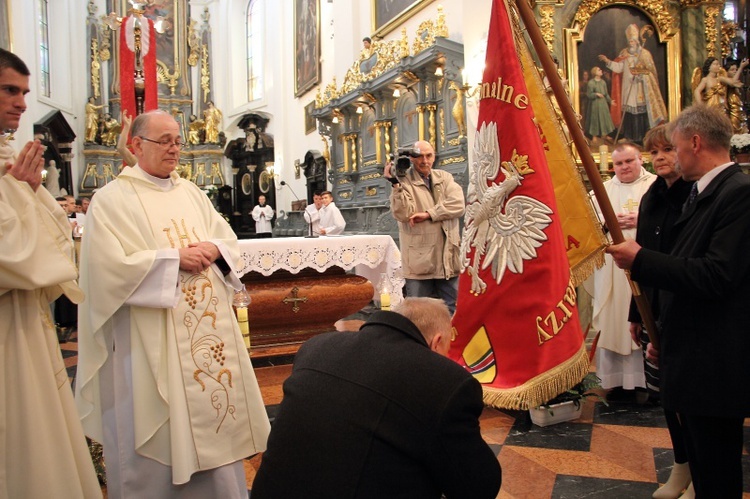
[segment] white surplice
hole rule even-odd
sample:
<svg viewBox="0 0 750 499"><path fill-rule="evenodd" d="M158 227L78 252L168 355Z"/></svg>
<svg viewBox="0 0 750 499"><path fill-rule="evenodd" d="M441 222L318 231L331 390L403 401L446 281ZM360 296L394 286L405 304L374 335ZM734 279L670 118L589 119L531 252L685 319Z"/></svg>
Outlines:
<svg viewBox="0 0 750 499"><path fill-rule="evenodd" d="M27 183L18 181L9 174L0 177L0 298L0 425L0 497L15 498L58 497L62 498L101 497L101 491L75 407L71 388L50 314L50 303L64 292L75 303L81 302L83 295L75 283L77 271L74 261L71 229L64 212L47 190L40 186L35 193ZM0 164L14 160L0 138Z"/></svg>
<svg viewBox="0 0 750 499"><path fill-rule="evenodd" d="M79 312L79 358L76 400L87 435L103 437L110 497L143 497L144 492L153 497L195 496L232 497L247 496L241 459L264 450L270 427L257 382L231 307L234 289L242 287L234 271L239 255L236 237L224 219L215 210L206 196L194 185L173 173L169 179L155 179L138 168L125 168L116 181L97 192L89 209L82 247L81 286L91 297ZM215 263L207 271L192 275L179 269L178 249L198 240L215 243L231 270L225 277Z"/></svg>
<svg viewBox="0 0 750 499"><path fill-rule="evenodd" d="M251 214L256 223L256 234L264 233L268 233L272 232L272 226L271 221L274 215L274 210L268 205L261 206L257 204L252 210Z"/></svg>
<svg viewBox="0 0 750 499"><path fill-rule="evenodd" d="M592 327L601 332L597 347L597 374L602 380L602 387L607 388L621 386L627 389L646 386L641 349L632 341L629 331L628 313L632 294L625 272L614 265L611 255L605 255L605 264L593 274L593 308ZM603 183L615 213L637 213L641 198L657 177L642 168L640 176L633 183L622 183L615 177ZM622 229L624 238L635 239L636 229ZM601 218L601 214L596 204L597 212Z"/></svg>
<svg viewBox="0 0 750 499"><path fill-rule="evenodd" d="M342 234L346 228L346 223L340 211L333 201L329 205L320 207L319 213L319 220L320 228L325 229L325 235L335 235Z"/></svg>

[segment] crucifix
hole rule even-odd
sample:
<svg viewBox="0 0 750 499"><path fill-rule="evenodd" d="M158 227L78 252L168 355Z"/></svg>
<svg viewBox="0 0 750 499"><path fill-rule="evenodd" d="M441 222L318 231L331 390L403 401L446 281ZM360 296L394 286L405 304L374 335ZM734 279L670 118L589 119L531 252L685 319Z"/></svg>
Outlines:
<svg viewBox="0 0 750 499"><path fill-rule="evenodd" d="M298 297L299 288L295 286L291 291L291 297L286 297L281 301L286 304L293 303L292 310L296 314L300 309L299 302L307 302L308 298L303 296L302 298Z"/></svg>

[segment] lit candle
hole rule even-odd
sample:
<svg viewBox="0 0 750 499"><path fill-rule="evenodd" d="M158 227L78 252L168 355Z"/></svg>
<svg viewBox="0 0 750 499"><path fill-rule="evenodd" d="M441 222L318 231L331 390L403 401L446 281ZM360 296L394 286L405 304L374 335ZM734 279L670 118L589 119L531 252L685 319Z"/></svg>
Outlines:
<svg viewBox="0 0 750 499"><path fill-rule="evenodd" d="M390 310L390 293L386 291L382 292L381 292L380 296L381 306L381 310Z"/></svg>
<svg viewBox="0 0 750 499"><path fill-rule="evenodd" d="M237 307L237 318L238 322L246 348L250 349L251 346L249 328L247 307Z"/></svg>

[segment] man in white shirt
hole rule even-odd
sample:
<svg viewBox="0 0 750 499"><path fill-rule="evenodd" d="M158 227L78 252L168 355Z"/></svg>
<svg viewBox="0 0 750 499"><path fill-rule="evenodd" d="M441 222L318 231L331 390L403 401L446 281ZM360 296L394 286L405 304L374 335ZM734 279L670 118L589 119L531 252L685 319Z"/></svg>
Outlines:
<svg viewBox="0 0 750 499"><path fill-rule="evenodd" d="M256 223L256 236L262 238L268 238L272 237L272 228L271 221L274 216L274 210L266 204L266 197L263 195L259 195L258 200L259 204L254 207L251 214Z"/></svg>
<svg viewBox="0 0 750 499"><path fill-rule="evenodd" d="M321 195L323 206L319 211L320 217L320 235L338 235L343 233L346 227L346 223L340 211L333 201L332 193L329 191L325 191Z"/></svg>
<svg viewBox="0 0 750 499"><path fill-rule="evenodd" d="M309 226L309 236L315 236L320 234L320 215L319 211L323 205L322 197L320 191L315 191L313 195L313 203L306 207L303 215Z"/></svg>

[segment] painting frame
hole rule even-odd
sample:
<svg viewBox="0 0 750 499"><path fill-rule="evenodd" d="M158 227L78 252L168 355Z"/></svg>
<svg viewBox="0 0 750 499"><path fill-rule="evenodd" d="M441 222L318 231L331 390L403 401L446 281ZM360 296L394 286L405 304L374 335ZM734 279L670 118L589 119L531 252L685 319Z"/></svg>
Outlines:
<svg viewBox="0 0 750 499"><path fill-rule="evenodd" d="M294 0L294 49L295 59L294 63L295 73L295 85L294 94L298 98L319 84L321 77L321 71L320 54L321 50L320 29L320 0Z"/></svg>
<svg viewBox="0 0 750 499"><path fill-rule="evenodd" d="M672 120L679 114L681 104L680 35L679 30L667 30L663 19L655 19L651 12L633 4L625 4L616 0L610 0L602 3L596 2L597 8L592 10L585 24L574 22L574 27L563 30L565 51L565 73L570 86L571 98L575 111L581 116L585 129L585 117L583 113L583 95L585 91L582 87L583 72L596 65L606 68L603 62L594 59L592 54L600 53L613 60L627 44L625 33L625 25L635 22L641 28L648 23L653 29L653 36L647 39L643 47L652 52L659 79L659 86L667 111L667 120ZM600 33L616 34L609 41ZM584 46L587 38L592 41L589 47Z"/></svg>
<svg viewBox="0 0 750 499"><path fill-rule="evenodd" d="M10 18L10 9L9 0L0 0L0 48L10 51L12 51L12 36Z"/></svg>
<svg viewBox="0 0 750 499"><path fill-rule="evenodd" d="M429 4L435 0L371 0L371 8L372 32L374 37L382 37L395 29Z"/></svg>
<svg viewBox="0 0 750 499"><path fill-rule="evenodd" d="M309 135L309 134L314 132L316 128L316 118L313 117L312 114L315 108L315 102L314 100L304 106L304 117L305 135Z"/></svg>

